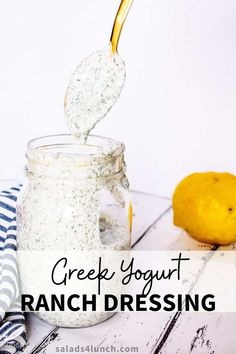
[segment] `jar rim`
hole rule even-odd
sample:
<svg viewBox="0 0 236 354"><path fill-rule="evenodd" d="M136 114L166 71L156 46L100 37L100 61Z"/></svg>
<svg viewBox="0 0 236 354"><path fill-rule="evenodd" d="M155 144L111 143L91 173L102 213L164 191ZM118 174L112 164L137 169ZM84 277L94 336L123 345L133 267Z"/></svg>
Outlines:
<svg viewBox="0 0 236 354"><path fill-rule="evenodd" d="M124 153L125 147L123 143L110 138L94 135L89 135L86 144L80 143L77 138L69 134L57 134L55 135L49 135L33 139L28 142L27 147L26 157L33 160L51 160L57 158L71 158L76 159L77 163L93 162L97 162L116 158Z"/></svg>

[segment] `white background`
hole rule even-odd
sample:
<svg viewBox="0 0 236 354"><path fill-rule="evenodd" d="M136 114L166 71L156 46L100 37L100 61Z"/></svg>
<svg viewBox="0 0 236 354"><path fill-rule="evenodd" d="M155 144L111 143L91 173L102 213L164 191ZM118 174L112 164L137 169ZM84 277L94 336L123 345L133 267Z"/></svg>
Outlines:
<svg viewBox="0 0 236 354"><path fill-rule="evenodd" d="M126 145L126 159L128 166L128 173L132 188L170 196L176 183L187 174L199 170L226 170L236 173L236 99L236 0L135 0L122 35L119 51L126 63L127 71L127 81L121 97L107 118L96 127L95 133L122 140ZM114 17L119 4L119 0L0 0L0 114L1 124L0 147L0 178L23 178L24 155L26 142L33 137L50 134L68 132L63 117L63 101L66 88L71 75L78 63L90 53L107 45Z"/></svg>

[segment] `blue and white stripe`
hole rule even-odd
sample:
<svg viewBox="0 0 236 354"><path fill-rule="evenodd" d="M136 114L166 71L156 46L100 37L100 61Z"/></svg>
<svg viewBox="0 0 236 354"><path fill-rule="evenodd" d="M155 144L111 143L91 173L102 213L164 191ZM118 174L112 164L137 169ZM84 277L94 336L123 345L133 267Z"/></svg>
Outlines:
<svg viewBox="0 0 236 354"><path fill-rule="evenodd" d="M22 185L18 184L12 187L7 185L6 182L3 190L0 183L0 189L2 189L0 193L0 354L11 354L16 353L26 344L25 329L25 320L24 315L20 310L20 298L18 272L17 266L16 243L16 205L17 197Z"/></svg>

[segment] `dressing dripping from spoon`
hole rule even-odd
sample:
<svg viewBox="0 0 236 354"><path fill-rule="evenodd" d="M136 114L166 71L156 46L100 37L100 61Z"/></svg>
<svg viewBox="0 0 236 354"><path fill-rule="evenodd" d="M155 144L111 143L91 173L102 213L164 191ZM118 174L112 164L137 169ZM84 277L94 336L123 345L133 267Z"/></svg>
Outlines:
<svg viewBox="0 0 236 354"><path fill-rule="evenodd" d="M81 62L73 74L68 87L65 98L65 115L66 121L72 135L79 139L82 144L86 143L87 137L89 133L95 126L109 111L115 103L120 95L125 82L126 72L124 62L117 52L120 35L125 21L132 4L134 0L122 0L115 19L111 36L109 46L90 55Z"/></svg>

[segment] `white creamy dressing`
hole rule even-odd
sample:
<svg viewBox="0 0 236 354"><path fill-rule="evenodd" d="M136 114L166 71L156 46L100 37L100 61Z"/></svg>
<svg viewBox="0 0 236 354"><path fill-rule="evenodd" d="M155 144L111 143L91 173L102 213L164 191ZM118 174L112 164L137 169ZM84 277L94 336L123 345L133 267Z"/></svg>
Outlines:
<svg viewBox="0 0 236 354"><path fill-rule="evenodd" d="M85 142L89 133L100 120L105 116L115 103L120 95L121 92L124 85L126 74L124 62L118 54L112 52L111 44L104 49L94 53L81 62L75 71L69 84L65 99L65 118L71 134Z"/></svg>
<svg viewBox="0 0 236 354"><path fill-rule="evenodd" d="M64 144L55 143L54 145L48 145L42 137L39 147L29 145L27 153L27 174L29 183L22 192L17 209L18 235L18 244L19 250L45 251L54 250L63 251L102 250L130 250L130 238L128 213L129 203L127 190L128 184L125 174L124 151L124 145L109 139L103 139L89 136L86 145L82 145L74 138L66 135L61 138ZM37 314L49 323L64 326L77 327L91 325L102 321L111 315L110 313L79 312L75 313L61 312L44 312ZM37 277L34 282L26 280L32 278L32 269L28 267L21 267L22 289L24 293L29 293L36 296L40 289L43 294L44 283L37 284ZM79 293L83 292L75 281L75 291ZM48 274L52 271L48 268Z"/></svg>

